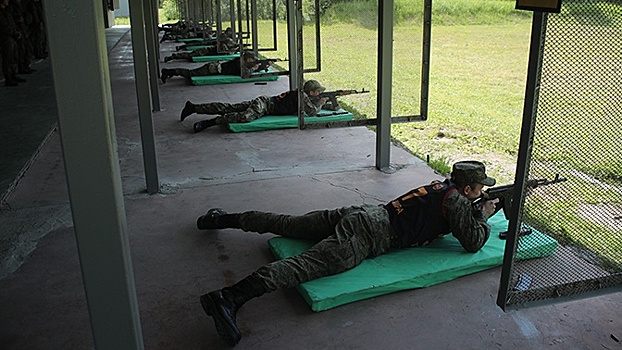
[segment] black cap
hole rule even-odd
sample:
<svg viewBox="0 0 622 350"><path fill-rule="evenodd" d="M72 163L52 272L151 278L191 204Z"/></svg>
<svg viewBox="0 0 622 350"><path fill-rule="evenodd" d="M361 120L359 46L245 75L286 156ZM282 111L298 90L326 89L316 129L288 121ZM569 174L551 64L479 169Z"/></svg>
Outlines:
<svg viewBox="0 0 622 350"><path fill-rule="evenodd" d="M460 161L462 162L457 162L453 165L453 169L451 175L452 181L460 183L466 184L474 182L479 183L486 186L494 186L496 182L496 179L487 176L485 171L486 171L484 164L478 161Z"/></svg>

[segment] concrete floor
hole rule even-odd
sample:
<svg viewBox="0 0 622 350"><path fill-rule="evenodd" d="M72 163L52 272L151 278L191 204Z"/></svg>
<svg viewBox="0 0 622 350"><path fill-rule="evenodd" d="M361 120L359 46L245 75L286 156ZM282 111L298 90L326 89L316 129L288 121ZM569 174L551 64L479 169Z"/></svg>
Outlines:
<svg viewBox="0 0 622 350"><path fill-rule="evenodd" d="M363 127L301 131L297 129L235 134L214 127L194 135L191 124L201 118L192 116L182 123L178 117L184 102L237 101L287 90L285 77L265 85L244 84L192 87L175 78L160 87L161 111L154 113L159 173L163 193L149 196L145 189L129 35L124 35L109 54L118 147L129 236L145 349L226 349L211 321L199 306L198 297L205 292L233 283L273 259L265 242L271 235L248 234L235 229L208 233L195 229L195 218L216 205L232 212L253 209L300 214L310 210L350 205L382 203L439 176L419 160L398 147L392 147L392 163L398 171L388 175L375 169L375 133ZM576 349L620 349L622 293L506 312L495 305L501 268L497 268L424 289L410 290L365 300L315 314L295 290L278 291L248 302L237 315L243 336L238 349ZM0 222L5 235L22 239L20 252L14 254L0 285L0 349L91 349L93 344L68 200L58 133L53 132L2 207ZM173 51L175 43L163 43L162 53ZM197 64L169 62L161 66L193 66Z"/></svg>

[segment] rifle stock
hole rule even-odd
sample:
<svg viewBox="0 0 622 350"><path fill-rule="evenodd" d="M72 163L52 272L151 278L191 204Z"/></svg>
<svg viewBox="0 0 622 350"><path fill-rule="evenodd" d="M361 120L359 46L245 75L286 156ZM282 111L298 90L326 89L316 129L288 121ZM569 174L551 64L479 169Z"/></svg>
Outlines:
<svg viewBox="0 0 622 350"><path fill-rule="evenodd" d="M281 62L288 61L288 59L272 58L268 58L266 59L256 60L255 59L254 64L259 64L259 69L258 67L257 71L262 71L262 70L267 72L272 63L277 62Z"/></svg>

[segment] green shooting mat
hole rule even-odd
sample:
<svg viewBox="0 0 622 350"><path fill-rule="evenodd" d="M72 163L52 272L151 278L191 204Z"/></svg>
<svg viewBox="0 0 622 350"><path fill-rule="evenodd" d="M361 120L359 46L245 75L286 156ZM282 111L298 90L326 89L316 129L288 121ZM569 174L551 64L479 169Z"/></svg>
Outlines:
<svg viewBox="0 0 622 350"><path fill-rule="evenodd" d="M199 76L191 77L191 83L196 86L203 85L216 85L221 84L240 83L257 82L270 81L274 81L278 80L279 76L265 76L253 77L247 78L243 78L239 76L229 75L213 75L209 76Z"/></svg>
<svg viewBox="0 0 622 350"><path fill-rule="evenodd" d="M201 48L210 48L214 46L215 45L186 45L186 51L193 51L197 50Z"/></svg>
<svg viewBox="0 0 622 350"><path fill-rule="evenodd" d="M224 61L228 61L236 58L239 57L239 53L235 53L237 54L221 55L200 56L196 56L192 57L192 61L195 62L203 62Z"/></svg>
<svg viewBox="0 0 622 350"><path fill-rule="evenodd" d="M492 228L491 237L483 248L475 253L466 252L452 235L445 236L434 241L428 246L395 250L387 254L366 260L356 267L339 274L321 278L301 284L297 287L299 292L314 311L322 311L345 304L402 290L427 287L455 279L459 277L493 268L502 265L505 242L498 237L499 232L507 230L508 222L500 211L488 220ZM523 259L542 257L550 255L555 251L558 243L555 239L534 229L532 233L520 238L517 256ZM271 252L279 259L299 254L312 246L313 242L280 237L273 237L268 242Z"/></svg>
<svg viewBox="0 0 622 350"><path fill-rule="evenodd" d="M227 125L232 132L244 132L261 131L275 129L294 128L298 128L298 116L294 115L280 116L273 116L267 115L247 123L231 123ZM318 115L320 116L306 116L304 119L305 124L326 122L343 121L353 120L353 114L342 109L335 111L322 110Z"/></svg>
<svg viewBox="0 0 622 350"><path fill-rule="evenodd" d="M198 38L181 38L176 40L179 42L185 43L192 42L197 42L205 40L203 39L205 38L200 38L196 37ZM214 39L213 37L212 39Z"/></svg>

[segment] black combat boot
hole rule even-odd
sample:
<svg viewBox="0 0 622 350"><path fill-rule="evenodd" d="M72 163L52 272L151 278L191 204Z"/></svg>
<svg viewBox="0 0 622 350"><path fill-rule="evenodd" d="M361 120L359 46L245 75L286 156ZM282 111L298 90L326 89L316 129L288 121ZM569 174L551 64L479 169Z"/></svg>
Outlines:
<svg viewBox="0 0 622 350"><path fill-rule="evenodd" d="M161 71L161 81L165 84L167 79L173 77L174 75L173 73L174 71L175 70L163 68Z"/></svg>
<svg viewBox="0 0 622 350"><path fill-rule="evenodd" d="M196 109L194 104L189 101L187 101L186 100L185 105L181 112L180 120L182 121L187 117L192 114L196 113Z"/></svg>
<svg viewBox="0 0 622 350"><path fill-rule="evenodd" d="M241 333L236 322L236 317L238 309L249 300L264 294L267 290L258 278L251 275L242 280L231 287L225 288L211 292L200 297L200 301L203 308L207 315L212 317L218 333L223 340L230 346L235 346L241 339Z"/></svg>
<svg viewBox="0 0 622 350"><path fill-rule="evenodd" d="M211 229L238 228L240 228L239 218L239 214L229 214L221 208L213 208L209 209L205 215L201 216L197 220L197 228L202 230Z"/></svg>
<svg viewBox="0 0 622 350"><path fill-rule="evenodd" d="M194 123L193 128L194 128L194 132L197 133L204 130L205 129L210 127L216 125L216 120L215 118L213 119L205 120Z"/></svg>

